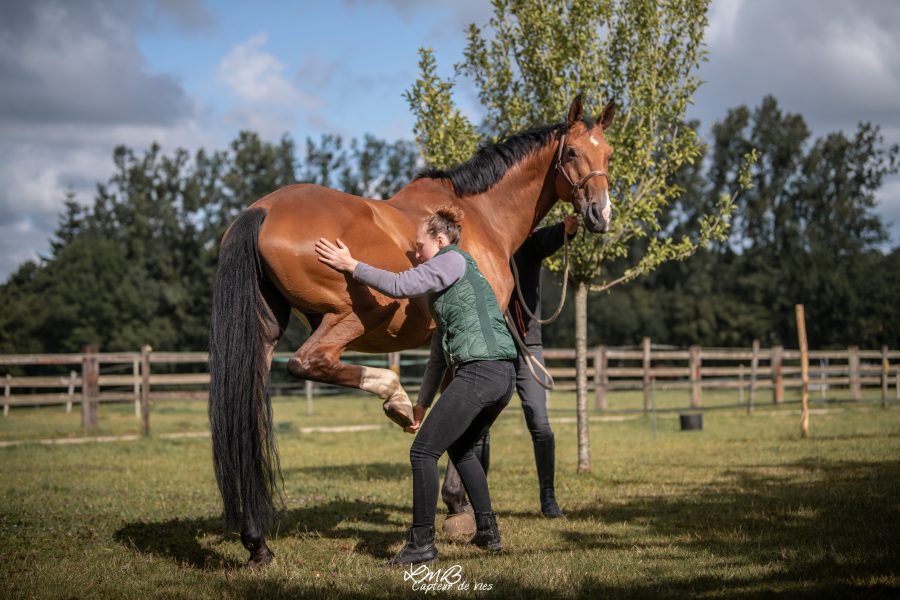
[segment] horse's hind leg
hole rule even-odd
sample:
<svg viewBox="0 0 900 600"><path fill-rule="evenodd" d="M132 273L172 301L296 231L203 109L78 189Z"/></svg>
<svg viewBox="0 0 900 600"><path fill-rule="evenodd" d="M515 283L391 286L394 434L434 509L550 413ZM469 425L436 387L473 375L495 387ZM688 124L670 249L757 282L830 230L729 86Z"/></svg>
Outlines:
<svg viewBox="0 0 900 600"><path fill-rule="evenodd" d="M387 416L403 428L413 423L412 405L395 372L387 369L345 364L340 361L340 354L350 343L364 333L364 327L355 314L349 313L344 315L326 314L312 335L295 353L288 363L288 370L294 377L325 383L335 384L363 390L377 395L384 401L383 408Z"/></svg>
<svg viewBox="0 0 900 600"><path fill-rule="evenodd" d="M259 285L264 301L263 312L260 316L263 323L264 349L266 357L265 364L270 365L275 349L280 338L287 326L290 314L290 306L268 281L262 280ZM246 550L250 553L247 566L252 568L265 566L273 560L274 554L266 544L264 533L257 524L253 512L250 508L249 499L246 491L242 491L243 506L241 528L241 541ZM266 396L270 391L266 389Z"/></svg>

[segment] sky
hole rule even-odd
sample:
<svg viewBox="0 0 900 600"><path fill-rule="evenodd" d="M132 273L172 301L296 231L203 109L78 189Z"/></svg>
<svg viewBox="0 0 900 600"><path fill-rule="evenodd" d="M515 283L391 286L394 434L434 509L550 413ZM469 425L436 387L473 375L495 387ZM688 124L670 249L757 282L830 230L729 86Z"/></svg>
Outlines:
<svg viewBox="0 0 900 600"><path fill-rule="evenodd" d="M92 204L97 183L106 181L113 171L112 150L120 143L139 151L157 141L168 154L176 148L222 150L241 130L250 129L273 141L288 133L298 142L330 132L350 138L368 133L391 140L412 138L413 119L402 95L416 79L419 47L432 47L440 75L449 77L464 48L467 23L485 24L492 14L489 0L379 0L287 1L265 0L4 0L0 5L0 282L25 261L46 254L67 192L84 205ZM709 56L698 72L704 82L687 114L707 127L738 105L757 106L765 95L775 95L783 111L802 114L816 137L838 130L851 134L862 120L880 125L887 144L900 143L900 3L892 0L713 0L705 39ZM889 225L893 245L900 244L900 177L891 177L878 193L878 212ZM460 78L455 99L461 110L477 122L481 113L471 83Z"/></svg>

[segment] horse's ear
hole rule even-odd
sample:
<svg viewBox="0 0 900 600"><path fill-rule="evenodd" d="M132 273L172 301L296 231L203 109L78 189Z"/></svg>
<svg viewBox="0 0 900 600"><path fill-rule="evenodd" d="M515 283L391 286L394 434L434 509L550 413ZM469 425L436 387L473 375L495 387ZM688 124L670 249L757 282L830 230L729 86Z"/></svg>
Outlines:
<svg viewBox="0 0 900 600"><path fill-rule="evenodd" d="M570 128L575 122L583 120L583 104L582 95L578 94L571 103L568 113L567 120L567 124Z"/></svg>
<svg viewBox="0 0 900 600"><path fill-rule="evenodd" d="M602 110L600 115L597 120L603 130L607 130L612 123L616 108L615 101L610 101Z"/></svg>

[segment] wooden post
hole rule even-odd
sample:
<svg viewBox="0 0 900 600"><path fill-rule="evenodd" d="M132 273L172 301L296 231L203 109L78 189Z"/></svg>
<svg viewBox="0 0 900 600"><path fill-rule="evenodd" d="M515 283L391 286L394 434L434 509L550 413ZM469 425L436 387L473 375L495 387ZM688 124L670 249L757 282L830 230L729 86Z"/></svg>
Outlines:
<svg viewBox="0 0 900 600"><path fill-rule="evenodd" d="M594 374L595 396L595 408L599 410L604 411L608 409L608 398L607 394L608 384L608 359L606 346L601 345L596 348L594 352Z"/></svg>
<svg viewBox="0 0 900 600"><path fill-rule="evenodd" d="M11 394L11 386L10 384L11 374L7 373L5 377L6 381L4 388L4 398L8 398ZM10 405L7 400L3 407L3 413L4 417L8 416L10 408Z"/></svg>
<svg viewBox="0 0 900 600"><path fill-rule="evenodd" d="M806 332L804 307L801 303L795 306L798 336L801 356L801 374L802 384L801 407L801 437L805 438L809 437L809 363L807 339Z"/></svg>
<svg viewBox="0 0 900 600"><path fill-rule="evenodd" d="M73 404L75 384L77 374L75 370L70 370L69 379L68 394L68 398L66 404L66 413L71 413Z"/></svg>
<svg viewBox="0 0 900 600"><path fill-rule="evenodd" d="M851 397L853 401L861 401L860 363L859 346L850 346L848 349L848 358L849 374Z"/></svg>
<svg viewBox="0 0 900 600"><path fill-rule="evenodd" d="M141 347L141 387L140 400L142 431L142 435L149 436L150 432L150 374L151 370L150 357L152 349L148 344Z"/></svg>
<svg viewBox="0 0 900 600"><path fill-rule="evenodd" d="M645 415L648 413L651 401L651 341L649 337L644 337L642 341L643 353L643 410Z"/></svg>
<svg viewBox="0 0 900 600"><path fill-rule="evenodd" d="M94 345L84 346L84 354L82 360L82 423L85 433L93 433L99 428L98 418L99 400L99 366L96 354L99 349Z"/></svg>
<svg viewBox="0 0 900 600"><path fill-rule="evenodd" d="M743 405L744 401L744 365L740 363L739 368L739 404ZM752 412L752 407L748 404L747 412L749 413Z"/></svg>
<svg viewBox="0 0 900 600"><path fill-rule="evenodd" d="M702 402L702 358L700 346L695 345L690 347L690 355L689 362L691 389L691 407L696 408L700 407Z"/></svg>
<svg viewBox="0 0 900 600"><path fill-rule="evenodd" d="M752 349L751 368L749 394L749 410L751 413L756 400L757 375L758 371L759 355L760 343L758 339L754 339L752 343Z"/></svg>
<svg viewBox="0 0 900 600"><path fill-rule="evenodd" d="M139 418L142 416L141 407L141 396L140 392L141 388L140 368L141 362L140 357L133 360L133 381L134 404L135 416Z"/></svg>
<svg viewBox="0 0 900 600"><path fill-rule="evenodd" d="M882 408L886 408L887 405L889 369L888 346L884 345L882 347L882 361L881 384L881 400Z"/></svg>
<svg viewBox="0 0 900 600"><path fill-rule="evenodd" d="M772 373L773 385L773 402L780 405L784 399L783 375L782 371L783 353L783 345L777 345L772 348L771 360L770 363Z"/></svg>
<svg viewBox="0 0 900 600"><path fill-rule="evenodd" d="M314 385L311 380L305 380L305 389L307 405L307 415L310 416L313 414L313 405Z"/></svg>
<svg viewBox="0 0 900 600"><path fill-rule="evenodd" d="M388 352L389 369L399 376L400 374L400 352Z"/></svg>

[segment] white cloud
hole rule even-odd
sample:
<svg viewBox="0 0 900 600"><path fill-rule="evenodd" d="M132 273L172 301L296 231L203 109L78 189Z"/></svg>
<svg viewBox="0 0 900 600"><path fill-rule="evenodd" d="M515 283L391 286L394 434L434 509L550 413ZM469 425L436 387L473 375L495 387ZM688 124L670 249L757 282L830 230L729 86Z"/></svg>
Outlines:
<svg viewBox="0 0 900 600"><path fill-rule="evenodd" d="M285 77L285 66L272 54L263 51L267 38L266 33L260 33L233 48L230 53L223 58L218 67L217 71L220 78L240 99L250 103L277 106L288 106L308 109L316 107L318 103L313 97L301 91Z"/></svg>

